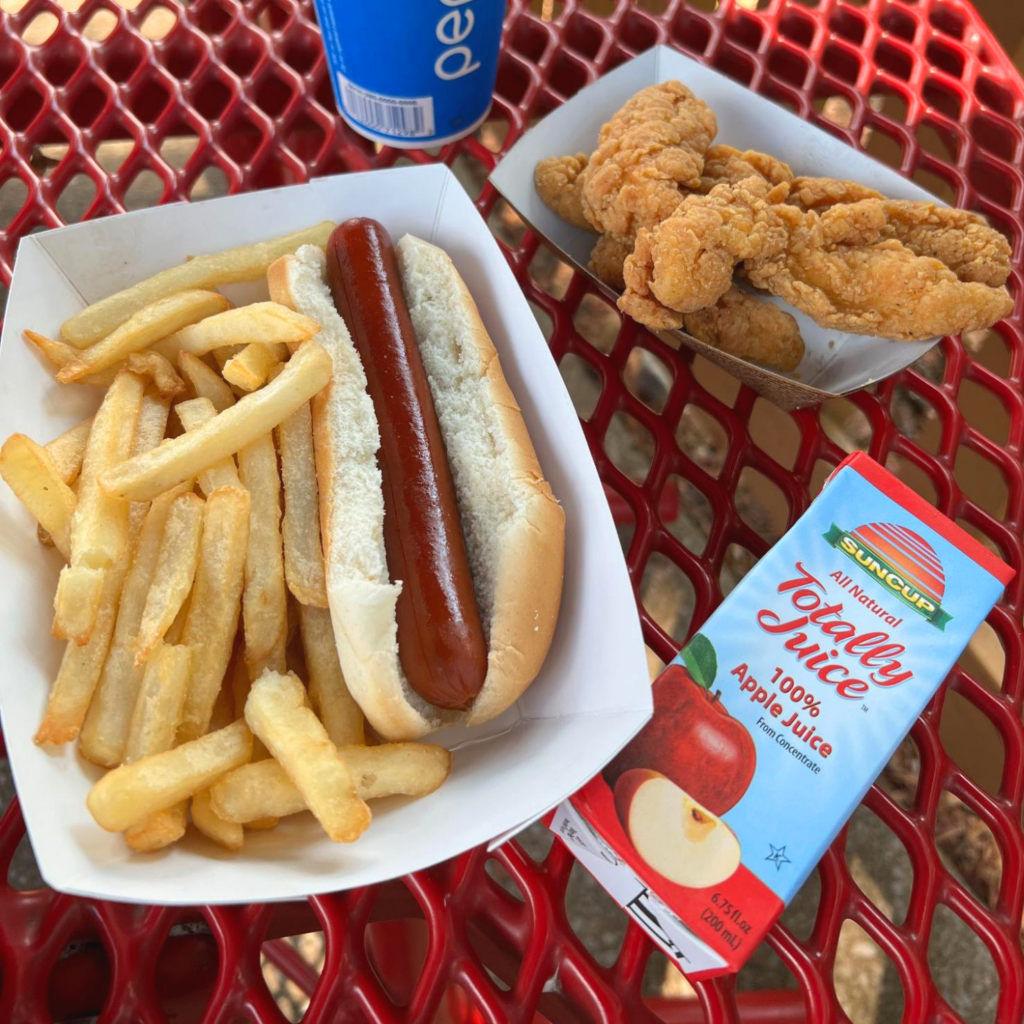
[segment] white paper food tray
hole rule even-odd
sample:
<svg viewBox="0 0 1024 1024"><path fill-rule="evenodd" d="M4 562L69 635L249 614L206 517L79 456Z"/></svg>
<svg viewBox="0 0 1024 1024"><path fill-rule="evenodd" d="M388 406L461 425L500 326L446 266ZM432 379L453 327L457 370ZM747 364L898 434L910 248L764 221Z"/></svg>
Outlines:
<svg viewBox="0 0 1024 1024"><path fill-rule="evenodd" d="M370 216L381 220L395 240L410 231L449 252L474 296L532 436L542 466L567 515L565 588L557 631L541 675L516 706L485 727L447 730L436 738L456 751L451 777L439 791L418 801L395 798L373 804L373 825L356 844L331 844L308 813L291 817L273 831L247 833L245 852L232 856L196 835L156 855L130 855L122 837L101 831L85 809L85 794L101 772L78 757L75 746L41 750L32 742L64 647L49 636L60 557L37 542L33 523L6 486L0 484L0 604L6 644L0 699L4 735L28 831L44 879L56 889L78 895L163 904L224 903L277 900L371 884L420 869L521 828L575 791L624 745L652 713L649 680L635 602L607 502L571 401L527 303L482 218L447 167L431 166L323 178L301 186L139 211L27 237L21 242L0 347L0 438L18 430L44 443L93 411L100 397L97 388L60 386L20 336L25 327L56 336L61 322L87 304L193 255L265 239L329 219ZM245 284L224 291L247 302L267 294Z"/></svg>
<svg viewBox="0 0 1024 1024"><path fill-rule="evenodd" d="M527 223L553 245L570 262L593 279L607 295L618 296L589 270L588 263L597 235L563 221L541 201L533 185L535 163L548 156L594 151L600 126L636 92L654 83L678 78L711 107L719 130L714 142L767 152L788 163L796 174L858 180L892 198L938 202L936 198L892 170L740 84L664 45L647 51L589 85L543 119L512 147L489 178L491 182ZM940 339L904 343L818 327L810 318L774 297L765 296L796 317L806 346L804 359L792 374L774 372L727 354L680 331L657 332L671 343L682 343L720 365L784 408L797 408L860 389L913 363Z"/></svg>

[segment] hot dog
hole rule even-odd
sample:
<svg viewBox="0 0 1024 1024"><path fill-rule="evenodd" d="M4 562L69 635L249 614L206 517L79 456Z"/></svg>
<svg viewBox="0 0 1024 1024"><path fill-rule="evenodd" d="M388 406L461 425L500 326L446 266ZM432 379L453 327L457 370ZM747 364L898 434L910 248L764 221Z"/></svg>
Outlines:
<svg viewBox="0 0 1024 1024"><path fill-rule="evenodd" d="M390 576L403 582L396 609L399 658L409 684L424 700L439 708L466 711L482 687L487 669L487 650L445 448L402 289L391 238L378 222L362 218L346 221L335 230L327 244L327 275L332 297L347 326L365 370L380 432L379 463L383 479L385 548Z"/></svg>
<svg viewBox="0 0 1024 1024"><path fill-rule="evenodd" d="M407 234L392 249L382 226L364 220L342 224L327 251L309 245L276 262L267 274L272 298L320 321L318 339L333 358L332 383L313 400L313 424L328 596L339 657L348 688L379 736L389 740L411 740L443 725L484 723L513 704L539 672L553 637L561 597L565 516L542 472L522 418L476 306L450 258L439 248Z"/></svg>

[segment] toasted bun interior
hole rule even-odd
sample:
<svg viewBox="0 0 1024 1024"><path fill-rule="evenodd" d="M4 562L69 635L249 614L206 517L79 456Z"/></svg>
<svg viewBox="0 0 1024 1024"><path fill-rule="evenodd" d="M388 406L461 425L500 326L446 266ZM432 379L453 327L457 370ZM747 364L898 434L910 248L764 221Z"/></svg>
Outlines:
<svg viewBox="0 0 1024 1024"><path fill-rule="evenodd" d="M402 582L389 579L383 536L384 506L376 455L380 439L361 361L326 286L324 251L309 245L275 262L268 275L272 298L320 321L320 340L335 361L332 384L314 400L313 415L328 591L339 655L349 689L376 731L387 740L413 739L447 723L483 723L510 707L536 676L551 643L561 598L564 554L564 514L543 477L528 433L471 296L449 257L440 248L407 235L396 246L403 286L451 467L476 593L489 646L488 672L482 690L468 713L447 712L427 704L407 685L399 660L395 608Z"/></svg>

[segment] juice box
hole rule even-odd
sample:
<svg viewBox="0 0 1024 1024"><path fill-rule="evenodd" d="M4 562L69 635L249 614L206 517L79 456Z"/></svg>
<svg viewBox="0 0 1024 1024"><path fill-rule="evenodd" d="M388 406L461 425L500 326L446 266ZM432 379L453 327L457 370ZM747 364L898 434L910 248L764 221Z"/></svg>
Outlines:
<svg viewBox="0 0 1024 1024"><path fill-rule="evenodd" d="M548 825L592 874L692 979L737 972L801 886L948 673L954 662L1014 574L1008 566L865 454L858 453L845 460L801 519L745 577L653 685L654 716L596 778L556 809Z"/></svg>

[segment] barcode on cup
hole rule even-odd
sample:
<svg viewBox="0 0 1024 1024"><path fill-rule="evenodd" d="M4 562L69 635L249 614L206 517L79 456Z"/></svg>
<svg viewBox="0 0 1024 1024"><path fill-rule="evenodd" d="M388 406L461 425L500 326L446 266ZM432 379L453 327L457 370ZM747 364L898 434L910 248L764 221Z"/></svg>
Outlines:
<svg viewBox="0 0 1024 1024"><path fill-rule="evenodd" d="M429 97L407 98L390 97L365 90L346 79L339 72L338 77L344 110L353 118L369 129L389 135L403 137L428 137L434 134L433 98Z"/></svg>

